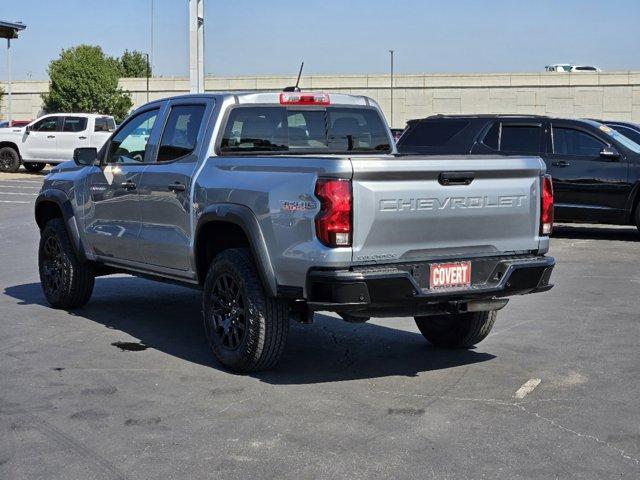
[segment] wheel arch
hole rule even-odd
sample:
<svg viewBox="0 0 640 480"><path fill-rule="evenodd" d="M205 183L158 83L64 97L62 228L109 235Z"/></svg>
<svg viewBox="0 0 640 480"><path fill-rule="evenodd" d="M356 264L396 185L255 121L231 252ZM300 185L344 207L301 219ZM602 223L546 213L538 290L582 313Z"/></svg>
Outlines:
<svg viewBox="0 0 640 480"><path fill-rule="evenodd" d="M277 282L264 237L257 219L249 208L238 204L215 204L210 206L199 216L195 232L194 249L194 257L198 282L203 286L210 263L220 251L229 248L246 247L250 249L257 270L268 295L277 296ZM223 230L224 235L217 235Z"/></svg>
<svg viewBox="0 0 640 480"><path fill-rule="evenodd" d="M9 147L15 150L21 160L23 159L22 158L19 147L18 146L15 142L7 141L0 141L0 148Z"/></svg>
<svg viewBox="0 0 640 480"><path fill-rule="evenodd" d="M48 221L54 218L61 218L64 222L69 237L74 248L81 259L86 260L80 237L78 228L73 208L69 199L63 191L56 189L46 189L40 193L36 199L34 212L36 223L41 231Z"/></svg>

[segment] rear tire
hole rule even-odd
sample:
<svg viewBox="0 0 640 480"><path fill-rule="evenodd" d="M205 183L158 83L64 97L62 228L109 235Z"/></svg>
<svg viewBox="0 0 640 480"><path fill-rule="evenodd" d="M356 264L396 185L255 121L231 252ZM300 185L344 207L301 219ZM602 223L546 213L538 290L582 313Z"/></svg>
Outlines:
<svg viewBox="0 0 640 480"><path fill-rule="evenodd" d="M476 312L456 314L447 314L431 316L415 317L416 324L424 337L433 345L437 347L448 348L469 348L486 338L493 326L497 315L497 310L485 312Z"/></svg>
<svg viewBox="0 0 640 480"><path fill-rule="evenodd" d="M94 285L94 274L91 264L83 261L78 257L72 245L64 224L63 220L59 218L54 218L47 223L42 231L39 249L39 271L42 288L46 298L50 305L56 308L71 309L85 305L90 299Z"/></svg>
<svg viewBox="0 0 640 480"><path fill-rule="evenodd" d="M21 163L19 154L14 148L10 147L4 147L0 149L0 172L7 173L16 173L19 169Z"/></svg>
<svg viewBox="0 0 640 480"><path fill-rule="evenodd" d="M289 308L287 302L268 296L265 292L251 255L247 249L229 249L217 255L211 265L205 282L203 296L203 310L206 338L215 356L223 365L233 371L245 373L269 369L277 363L284 349L289 329Z"/></svg>
<svg viewBox="0 0 640 480"><path fill-rule="evenodd" d="M45 168L46 164L45 163L27 162L23 162L23 165L25 169L29 172L34 173L41 171Z"/></svg>
<svg viewBox="0 0 640 480"><path fill-rule="evenodd" d="M636 205L635 214L635 224L638 230L640 231L640 203Z"/></svg>

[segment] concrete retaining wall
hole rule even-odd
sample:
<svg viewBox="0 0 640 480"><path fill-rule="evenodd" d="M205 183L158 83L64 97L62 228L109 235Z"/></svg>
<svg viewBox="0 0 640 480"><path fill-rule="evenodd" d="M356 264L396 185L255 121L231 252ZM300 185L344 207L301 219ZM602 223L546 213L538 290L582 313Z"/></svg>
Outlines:
<svg viewBox="0 0 640 480"><path fill-rule="evenodd" d="M392 126L401 128L407 120L433 114L478 113L508 113L536 114L573 117L585 117L640 121L640 72L608 72L604 73L548 73L401 75L395 76ZM341 76L308 76L301 79L303 89L341 92L369 96L379 102L390 120L391 95L389 75L345 75ZM279 90L296 82L294 77L207 77L205 83L207 91ZM35 119L41 112L41 94L48 89L48 81L15 81L13 85L13 119ZM161 77L150 79L150 100L188 92L188 78ZM136 106L146 103L146 79L122 79L120 83L123 89L130 92ZM2 106L2 114L6 113L6 94Z"/></svg>

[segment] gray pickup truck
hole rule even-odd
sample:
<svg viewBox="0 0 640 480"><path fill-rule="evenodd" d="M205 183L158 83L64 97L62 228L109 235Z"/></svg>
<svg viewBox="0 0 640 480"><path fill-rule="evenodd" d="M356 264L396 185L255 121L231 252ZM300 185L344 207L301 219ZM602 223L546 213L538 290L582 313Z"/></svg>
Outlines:
<svg viewBox="0 0 640 480"><path fill-rule="evenodd" d="M85 147L74 151L74 161L59 165L47 176L35 205L35 218L40 229L39 272L47 301L56 308L79 308L90 299L96 276L124 273L203 289L204 331L214 354L224 366L245 373L274 366L283 351L291 319L310 324L314 311L334 311L350 322L363 322L372 317L412 316L426 339L433 345L451 348L468 348L486 337L508 296L547 291L554 260L546 255L553 221L553 191L542 160L537 157L464 156L446 157L399 156L379 106L371 98L338 94L286 92L187 95L149 103L135 111L113 134L100 151Z"/></svg>

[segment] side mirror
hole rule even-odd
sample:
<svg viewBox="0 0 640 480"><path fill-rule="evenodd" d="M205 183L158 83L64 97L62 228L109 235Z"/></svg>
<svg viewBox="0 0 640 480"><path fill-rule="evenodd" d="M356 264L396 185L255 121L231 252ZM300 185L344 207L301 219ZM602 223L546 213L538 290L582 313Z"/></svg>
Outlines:
<svg viewBox="0 0 640 480"><path fill-rule="evenodd" d="M25 134L29 135L31 131L31 126L29 125L28 124L25 128Z"/></svg>
<svg viewBox="0 0 640 480"><path fill-rule="evenodd" d="M77 148L74 150L73 159L76 164L80 166L84 166L95 165L97 158L97 149L94 147L83 147L81 148Z"/></svg>
<svg viewBox="0 0 640 480"><path fill-rule="evenodd" d="M620 156L619 152L613 147L607 146L602 149L600 153L600 156L608 160L613 161L617 160Z"/></svg>

